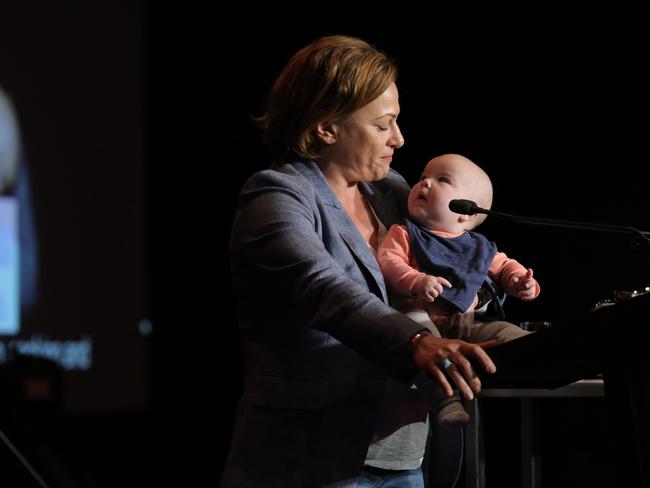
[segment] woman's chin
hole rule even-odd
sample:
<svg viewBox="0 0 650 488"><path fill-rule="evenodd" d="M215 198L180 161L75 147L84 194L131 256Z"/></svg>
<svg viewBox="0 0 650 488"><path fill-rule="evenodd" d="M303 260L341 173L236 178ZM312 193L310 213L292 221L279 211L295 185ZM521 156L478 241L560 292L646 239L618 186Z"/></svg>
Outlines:
<svg viewBox="0 0 650 488"><path fill-rule="evenodd" d="M372 181L377 181L382 179L388 176L389 171L390 167L388 164L385 168L378 168L375 172L375 176Z"/></svg>

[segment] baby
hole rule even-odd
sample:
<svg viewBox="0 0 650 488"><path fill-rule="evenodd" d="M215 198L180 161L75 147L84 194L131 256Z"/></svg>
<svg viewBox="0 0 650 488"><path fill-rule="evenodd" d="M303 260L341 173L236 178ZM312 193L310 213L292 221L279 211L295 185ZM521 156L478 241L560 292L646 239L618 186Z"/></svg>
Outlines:
<svg viewBox="0 0 650 488"><path fill-rule="evenodd" d="M392 225L381 244L377 256L389 289L401 298L400 309L429 329L434 335L477 343L495 339L499 344L528 334L516 325L500 320L489 320L482 315L491 300L497 300L490 280L506 294L524 300L532 300L540 294L540 286L533 277L533 271L498 251L495 244L473 230L486 219L484 214L460 215L449 210L449 202L454 199L474 200L481 208L490 208L493 194L492 184L487 174L469 159L457 154L446 154L434 158L427 164L418 183L413 186L408 197L409 216L403 225ZM464 425L470 418L455 395L440 403L437 420L443 424Z"/></svg>

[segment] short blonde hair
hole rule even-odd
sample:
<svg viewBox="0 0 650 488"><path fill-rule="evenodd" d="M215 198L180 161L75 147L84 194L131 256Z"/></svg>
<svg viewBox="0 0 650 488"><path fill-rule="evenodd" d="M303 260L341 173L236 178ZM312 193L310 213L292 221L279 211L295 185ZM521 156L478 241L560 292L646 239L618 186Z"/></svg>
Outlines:
<svg viewBox="0 0 650 488"><path fill-rule="evenodd" d="M339 120L371 102L384 92L397 78L397 65L385 54L361 39L349 36L338 35L321 37L297 52L289 61L275 82L267 101L266 113L255 119L264 131L264 139L272 149L280 151L292 150L302 157L315 160L322 148L322 144L315 134L314 129L319 122L330 120Z"/></svg>

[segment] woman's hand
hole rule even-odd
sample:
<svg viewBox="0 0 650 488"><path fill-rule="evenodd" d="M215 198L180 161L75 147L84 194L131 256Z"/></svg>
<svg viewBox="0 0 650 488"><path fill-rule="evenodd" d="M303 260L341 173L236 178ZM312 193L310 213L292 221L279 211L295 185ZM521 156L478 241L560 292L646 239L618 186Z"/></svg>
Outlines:
<svg viewBox="0 0 650 488"><path fill-rule="evenodd" d="M446 372L458 388L464 398L471 400L481 391L481 382L468 357L475 357L486 372L492 373L496 372L496 367L484 349L494 346L497 342L493 340L477 344L473 344L460 340L445 339L426 334L416 344L413 353L413 357L417 366L431 374L441 386L448 397L454 393L445 373ZM450 362L445 364L446 359Z"/></svg>

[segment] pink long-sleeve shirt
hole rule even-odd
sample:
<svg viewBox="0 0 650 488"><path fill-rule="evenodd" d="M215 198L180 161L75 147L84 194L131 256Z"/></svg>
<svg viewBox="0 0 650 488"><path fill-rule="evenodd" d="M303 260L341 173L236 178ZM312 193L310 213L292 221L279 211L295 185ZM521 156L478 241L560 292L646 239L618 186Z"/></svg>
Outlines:
<svg viewBox="0 0 650 488"><path fill-rule="evenodd" d="M413 286L417 279L426 274L419 270L419 267L410 249L410 241L406 226L394 224L389 229L378 250L377 257L386 282L392 291L405 297L412 297ZM526 273L526 268L514 259L509 258L504 252L497 252L488 269L488 275L509 295L517 295L514 278L519 277ZM428 305L427 309L438 308L440 314L449 314L449 309L443 305L440 300ZM436 235L449 238L456 237L460 235L441 231L433 231ZM478 297L475 297L474 301L467 311L473 310L478 302ZM541 289L537 281L535 297L539 295Z"/></svg>

